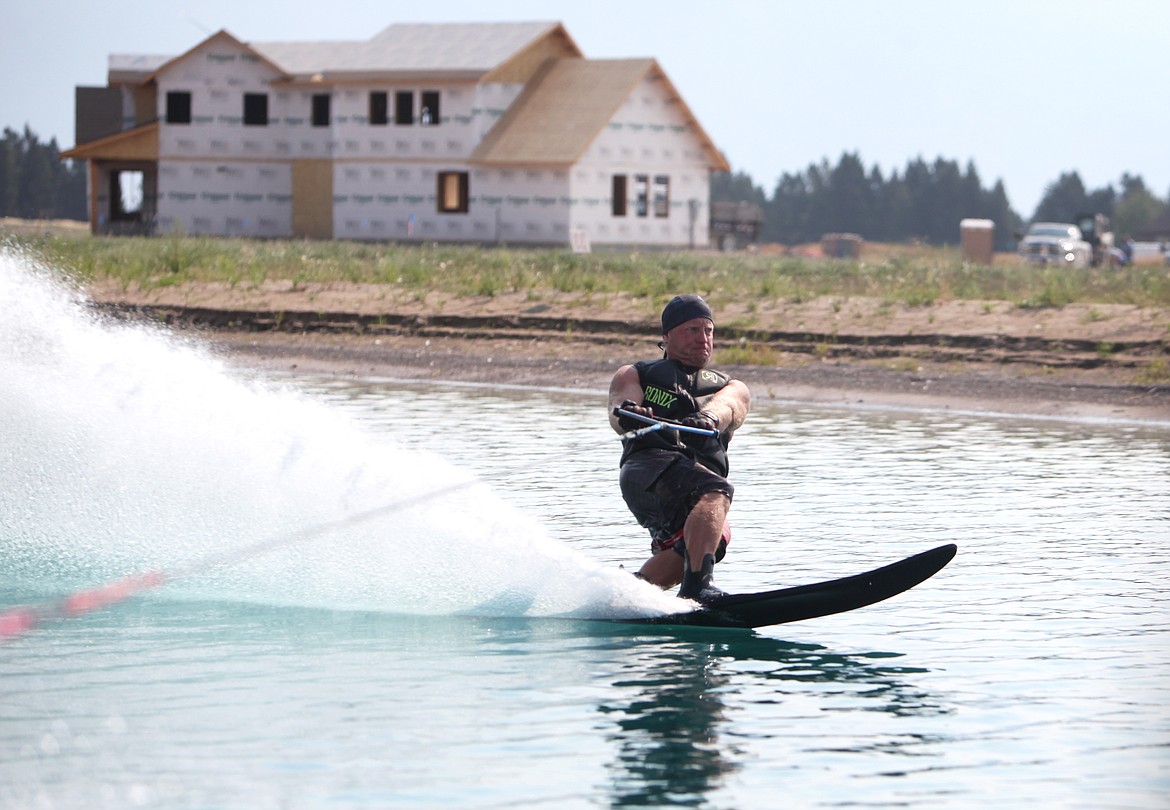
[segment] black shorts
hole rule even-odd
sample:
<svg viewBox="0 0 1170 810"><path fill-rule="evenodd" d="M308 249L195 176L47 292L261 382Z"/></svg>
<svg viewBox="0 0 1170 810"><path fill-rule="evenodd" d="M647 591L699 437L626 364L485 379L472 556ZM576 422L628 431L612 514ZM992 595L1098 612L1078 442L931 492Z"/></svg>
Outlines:
<svg viewBox="0 0 1170 810"><path fill-rule="evenodd" d="M702 496L710 492L722 492L731 500L735 490L730 481L683 454L663 449L647 449L634 454L622 465L619 480L624 500L637 521L651 532L653 550L672 547L681 554L684 550L680 542L676 545L671 542L682 528L691 510ZM721 543L721 552L726 543Z"/></svg>

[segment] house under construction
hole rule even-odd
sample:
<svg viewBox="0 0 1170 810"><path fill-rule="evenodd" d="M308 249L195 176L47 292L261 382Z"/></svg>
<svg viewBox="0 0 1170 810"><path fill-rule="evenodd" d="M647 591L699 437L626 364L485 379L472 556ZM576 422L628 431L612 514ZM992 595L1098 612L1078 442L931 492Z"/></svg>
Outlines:
<svg viewBox="0 0 1170 810"><path fill-rule="evenodd" d="M566 245L691 247L708 245L709 174L729 167L655 59L587 60L560 23L533 23L392 25L367 41L246 43L221 30L179 56L110 56L108 87L77 87L76 146L63 156L87 161L91 231L104 234L179 233L223 236Z"/></svg>

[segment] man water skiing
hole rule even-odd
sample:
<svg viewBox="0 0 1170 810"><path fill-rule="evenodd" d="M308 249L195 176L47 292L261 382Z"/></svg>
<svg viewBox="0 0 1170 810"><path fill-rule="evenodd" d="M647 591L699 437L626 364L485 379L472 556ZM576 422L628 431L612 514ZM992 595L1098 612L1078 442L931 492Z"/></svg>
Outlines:
<svg viewBox="0 0 1170 810"><path fill-rule="evenodd" d="M624 442L619 481L624 500L640 525L650 530L652 554L637 575L664 589L681 583L678 596L706 603L724 593L711 583L714 564L723 559L730 536L727 518L735 488L728 479L727 447L736 429L743 423L751 406L748 386L706 366L713 353L714 319L709 305L698 295L676 295L661 313L663 359L624 365L615 373L609 389L610 425L621 434L646 425L614 409L718 431L718 438L661 429Z"/></svg>

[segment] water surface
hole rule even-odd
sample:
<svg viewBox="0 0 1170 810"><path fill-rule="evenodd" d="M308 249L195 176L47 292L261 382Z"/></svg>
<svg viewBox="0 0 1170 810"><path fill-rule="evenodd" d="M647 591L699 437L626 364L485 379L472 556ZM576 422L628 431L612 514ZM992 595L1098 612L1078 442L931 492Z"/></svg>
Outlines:
<svg viewBox="0 0 1170 810"><path fill-rule="evenodd" d="M759 406L733 444L733 544L716 580L733 591L792 585L858 572L945 542L958 542L960 555L934 579L887 602L851 613L753 632L666 630L592 620L666 611L674 602L619 570L639 566L648 541L617 501L617 445L605 423L602 394L238 374L172 337L95 321L21 257L0 256L0 421L0 606L43 602L139 570L175 572L175 583L102 611L50 623L0 647L0 805L7 807L529 807L674 806L1163 808L1170 791L1170 621L1170 424L1014 419L908 411Z"/></svg>

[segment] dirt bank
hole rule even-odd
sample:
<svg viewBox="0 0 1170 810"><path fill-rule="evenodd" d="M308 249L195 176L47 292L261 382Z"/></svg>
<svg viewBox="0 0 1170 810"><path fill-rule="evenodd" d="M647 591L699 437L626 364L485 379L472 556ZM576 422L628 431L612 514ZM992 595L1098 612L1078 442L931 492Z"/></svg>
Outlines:
<svg viewBox="0 0 1170 810"><path fill-rule="evenodd" d="M719 364L750 384L758 400L915 407L1060 416L1083 416L1170 421L1170 380L1165 378L1170 317L1164 310L1114 305L1078 305L1055 309L1025 309L1002 302L945 302L926 307L897 306L873 299L815 300L800 303L728 304L719 309ZM550 294L537 301L522 293L477 299L429 296L422 300L396 295L393 289L357 285L299 286L283 283L243 289L205 285L137 291L95 286L90 292L96 308L121 316L167 322L210 341L231 363L322 374L464 381L604 390L617 365L656 354L656 302L619 296L580 298Z"/></svg>

